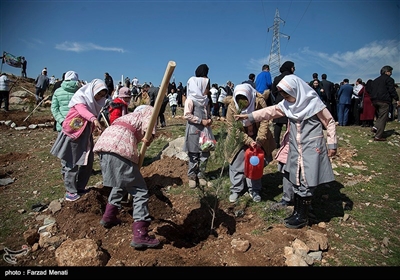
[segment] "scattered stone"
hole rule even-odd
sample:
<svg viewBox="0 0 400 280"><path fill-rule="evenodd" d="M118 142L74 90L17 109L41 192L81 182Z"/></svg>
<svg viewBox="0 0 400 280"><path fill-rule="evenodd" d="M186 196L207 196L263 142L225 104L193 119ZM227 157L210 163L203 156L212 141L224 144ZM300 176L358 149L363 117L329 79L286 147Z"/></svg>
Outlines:
<svg viewBox="0 0 400 280"><path fill-rule="evenodd" d="M232 248L240 252L245 252L249 249L250 245L249 241L248 240L244 240L234 239L231 242Z"/></svg>

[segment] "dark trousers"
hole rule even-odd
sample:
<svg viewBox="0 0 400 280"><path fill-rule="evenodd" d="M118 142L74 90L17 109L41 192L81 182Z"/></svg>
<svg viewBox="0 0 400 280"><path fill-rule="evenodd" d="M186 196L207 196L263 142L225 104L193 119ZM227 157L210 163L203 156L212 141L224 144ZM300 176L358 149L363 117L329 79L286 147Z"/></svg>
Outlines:
<svg viewBox="0 0 400 280"><path fill-rule="evenodd" d="M360 99L358 98L353 98L351 104L349 119L349 124L358 125L360 125L360 112L359 107Z"/></svg>
<svg viewBox="0 0 400 280"><path fill-rule="evenodd" d="M388 118L389 108L389 104L384 102L373 102L377 115L377 117L374 125L377 129L377 131L375 135L375 138L383 138L383 135Z"/></svg>
<svg viewBox="0 0 400 280"><path fill-rule="evenodd" d="M172 105L171 108L172 115L175 116L176 115L177 105Z"/></svg>
<svg viewBox="0 0 400 280"><path fill-rule="evenodd" d="M9 91L0 91L0 109L3 101L4 101L4 109L7 111L9 111Z"/></svg>
<svg viewBox="0 0 400 280"><path fill-rule="evenodd" d="M219 102L217 102L213 104L212 111L212 115L218 117L220 116L219 112L219 108L220 108Z"/></svg>
<svg viewBox="0 0 400 280"><path fill-rule="evenodd" d="M36 105L38 105L43 99L44 94L45 90L38 87L36 87L36 93L35 91L36 101Z"/></svg>
<svg viewBox="0 0 400 280"><path fill-rule="evenodd" d="M160 120L161 125L162 127L166 126L165 117L164 115L166 107L168 103L169 102L163 102L160 108L159 114L158 116Z"/></svg>

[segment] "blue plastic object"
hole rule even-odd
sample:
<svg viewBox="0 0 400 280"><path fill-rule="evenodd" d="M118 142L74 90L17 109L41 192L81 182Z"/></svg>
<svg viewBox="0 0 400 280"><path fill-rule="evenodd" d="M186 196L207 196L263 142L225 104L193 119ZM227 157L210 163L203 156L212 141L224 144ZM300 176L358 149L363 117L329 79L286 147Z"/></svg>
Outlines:
<svg viewBox="0 0 400 280"><path fill-rule="evenodd" d="M256 166L258 165L260 161L258 157L259 156L251 156L250 159L250 163L252 166Z"/></svg>

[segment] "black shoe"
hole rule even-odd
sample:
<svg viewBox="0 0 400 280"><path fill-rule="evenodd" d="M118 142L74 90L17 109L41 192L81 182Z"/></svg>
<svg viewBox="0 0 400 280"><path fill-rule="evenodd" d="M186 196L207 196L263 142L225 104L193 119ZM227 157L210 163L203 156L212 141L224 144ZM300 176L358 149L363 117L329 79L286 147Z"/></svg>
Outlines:
<svg viewBox="0 0 400 280"><path fill-rule="evenodd" d="M377 128L373 127L371 128L371 132L376 133L377 132Z"/></svg>
<svg viewBox="0 0 400 280"><path fill-rule="evenodd" d="M376 138L375 136L374 141L387 141L386 138Z"/></svg>
<svg viewBox="0 0 400 280"><path fill-rule="evenodd" d="M297 208L298 208L297 212L293 211L295 212L289 217L285 219L284 220L284 225L288 228L298 229L308 225L309 222L308 217L309 207L311 204L311 197L299 197L298 195L297 200Z"/></svg>

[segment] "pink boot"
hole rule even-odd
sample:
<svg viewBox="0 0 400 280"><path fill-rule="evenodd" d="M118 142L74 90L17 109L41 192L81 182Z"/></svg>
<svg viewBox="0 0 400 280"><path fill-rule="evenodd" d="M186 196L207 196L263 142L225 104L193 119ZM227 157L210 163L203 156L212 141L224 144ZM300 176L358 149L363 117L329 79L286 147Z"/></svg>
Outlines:
<svg viewBox="0 0 400 280"><path fill-rule="evenodd" d="M116 217L119 211L118 207L113 205L109 203L107 203L105 211L102 218L100 222L100 224L107 228L117 225L121 223L121 220Z"/></svg>
<svg viewBox="0 0 400 280"><path fill-rule="evenodd" d="M158 239L149 236L148 233L148 227L150 224L150 222L144 221L138 221L133 223L132 227L133 233L133 237L130 246L137 248L153 247L157 247L160 243Z"/></svg>

